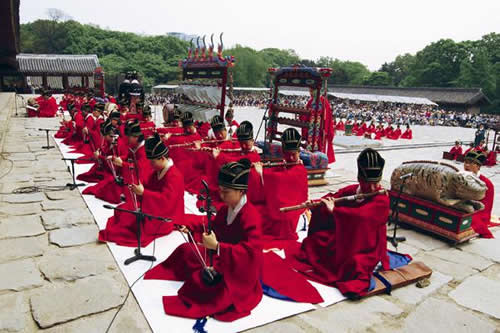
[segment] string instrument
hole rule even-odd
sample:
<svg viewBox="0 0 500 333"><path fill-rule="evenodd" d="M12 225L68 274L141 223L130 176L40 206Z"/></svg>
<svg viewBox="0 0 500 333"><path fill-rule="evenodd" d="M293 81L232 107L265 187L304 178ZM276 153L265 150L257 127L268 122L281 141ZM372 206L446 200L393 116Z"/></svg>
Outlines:
<svg viewBox="0 0 500 333"><path fill-rule="evenodd" d="M215 208L212 206L212 202L208 185L203 179L202 181L203 189L201 190L202 194L197 197L205 203L204 207L200 208L200 212L207 214L207 234L212 234L212 217L215 212ZM206 285L211 286L215 285L222 280L222 275L214 269L213 264L213 256L214 250L208 250L209 261L208 263L201 272L201 276L202 280Z"/></svg>
<svg viewBox="0 0 500 333"><path fill-rule="evenodd" d="M115 181L118 185L123 186L124 182L123 177L119 176L115 167L111 159L106 159L106 161L112 173L113 177ZM110 149L112 153L112 158L116 158L118 155L116 149L116 148L118 144L118 136L114 135L113 140L110 145Z"/></svg>
<svg viewBox="0 0 500 333"><path fill-rule="evenodd" d="M335 203L347 201L353 201L357 200L370 198L380 194L385 194L387 193L385 189L382 189L377 191L369 193L363 193L337 198L333 198ZM287 212L306 208L310 208L317 207L324 203L320 200L311 200L297 205L285 207L280 208L280 212Z"/></svg>
<svg viewBox="0 0 500 333"><path fill-rule="evenodd" d="M135 153L131 150L133 157L128 159L130 176L131 178L131 183L126 185L138 185L139 180L137 166L137 161L135 157ZM128 186L129 192L131 196L135 211L139 211L139 206L137 196L130 186Z"/></svg>

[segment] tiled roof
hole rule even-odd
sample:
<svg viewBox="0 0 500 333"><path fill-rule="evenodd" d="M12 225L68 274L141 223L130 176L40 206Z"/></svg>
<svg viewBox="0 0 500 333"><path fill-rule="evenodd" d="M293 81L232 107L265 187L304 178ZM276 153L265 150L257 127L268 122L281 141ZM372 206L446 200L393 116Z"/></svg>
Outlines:
<svg viewBox="0 0 500 333"><path fill-rule="evenodd" d="M24 54L22 53L17 55L17 62L19 67L19 71L27 75L32 74L89 74L93 73L96 68L100 66L97 55L68 55L46 54Z"/></svg>

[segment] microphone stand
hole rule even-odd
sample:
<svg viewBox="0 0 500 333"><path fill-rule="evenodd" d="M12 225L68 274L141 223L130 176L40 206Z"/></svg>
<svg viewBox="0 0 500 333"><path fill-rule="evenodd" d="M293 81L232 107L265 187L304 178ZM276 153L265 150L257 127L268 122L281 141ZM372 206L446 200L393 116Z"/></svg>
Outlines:
<svg viewBox="0 0 500 333"><path fill-rule="evenodd" d="M67 161L69 160L71 163L71 167L72 181L74 182L70 183L67 183L66 186L67 187L71 190L73 190L76 188L81 186L85 186L85 184L83 183L76 183L75 174L75 160L79 159L80 160L84 160L80 158L62 158L62 160ZM87 160L91 160L89 159L84 159Z"/></svg>
<svg viewBox="0 0 500 333"><path fill-rule="evenodd" d="M46 136L47 144L46 146L42 146L43 149L47 149L55 148L55 146L51 146L49 142L49 131L57 131L53 129L39 128L39 131L44 131L46 132Z"/></svg>
<svg viewBox="0 0 500 333"><path fill-rule="evenodd" d="M390 241L393 246L397 249L398 243L406 241L406 237L397 237L397 232L399 217L399 204L403 190L407 177L406 177L402 179L402 183L399 189L398 194L391 209L391 215L389 219L389 223L394 223L393 235L387 237L387 240Z"/></svg>
<svg viewBox="0 0 500 333"><path fill-rule="evenodd" d="M144 213L140 208L135 211L112 206L110 205L103 205L104 208L108 209L112 209L116 211L119 211L135 215L136 219L137 227L136 236L137 234L137 247L134 251L134 256L127 259L124 262L125 265L128 265L138 260L152 261L156 261L156 257L151 255L145 255L141 253L141 222L147 219L152 220L157 220L163 222L171 222L172 220L168 218L165 218Z"/></svg>

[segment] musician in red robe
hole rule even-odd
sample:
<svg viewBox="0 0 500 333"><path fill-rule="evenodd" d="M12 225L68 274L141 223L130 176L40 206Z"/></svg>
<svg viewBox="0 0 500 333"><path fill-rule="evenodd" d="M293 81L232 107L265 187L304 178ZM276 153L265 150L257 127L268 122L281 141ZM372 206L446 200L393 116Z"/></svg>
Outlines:
<svg viewBox="0 0 500 333"><path fill-rule="evenodd" d="M145 140L145 150L147 158L152 166L144 184L140 182L129 184L132 200L118 206L123 209L134 210L140 208L142 212L155 216L173 219L170 223L147 219L141 223L141 245L146 246L156 238L169 234L174 228L174 224L182 224L184 220L184 193L183 176L168 156L168 150L157 133ZM125 212L115 211L115 215L108 220L106 229L99 231L99 241L112 242L124 246L137 246L137 223L135 215Z"/></svg>
<svg viewBox="0 0 500 333"><path fill-rule="evenodd" d="M336 125L336 130L343 131L345 131L345 125L343 121L342 120L341 118L340 120Z"/></svg>
<svg viewBox="0 0 500 333"><path fill-rule="evenodd" d="M223 166L218 175L221 197L225 204L218 212L212 224L212 231L208 233L203 225L193 223L179 228L182 233L201 234L203 246L190 243L182 244L165 261L146 273L145 279L158 279L184 281L176 296L163 296L164 313L190 318L199 318L211 316L220 321L232 321L249 315L252 309L258 305L263 295L260 280L262 262L261 233L260 218L257 210L247 200L246 193L250 162L244 159L238 162L232 162ZM213 252L212 260L204 259L205 250Z"/></svg>
<svg viewBox="0 0 500 333"><path fill-rule="evenodd" d="M410 125L408 124L407 123L406 128L405 133L404 131L400 138L403 139L407 139L411 140L412 138L412 130L410 129Z"/></svg>
<svg viewBox="0 0 500 333"><path fill-rule="evenodd" d="M389 262L387 254L386 225L389 214L389 197L385 194L376 194L381 188L379 183L382 176L385 161L376 150L368 148L361 152L357 159L359 184L350 185L333 194L328 194L321 199L323 205L312 209L312 218L307 236L303 241L301 246L291 247L286 250L286 258L296 270L303 273L309 278L321 283L337 287L345 296L355 298L366 294L369 288L372 273L380 261L384 269L389 269ZM357 195L356 194L372 195L367 198L343 202L342 204L335 204L334 198Z"/></svg>
<svg viewBox="0 0 500 333"><path fill-rule="evenodd" d="M143 120L140 123L141 130L146 138L150 137L151 136L156 132L156 128L155 124L152 120L152 116L151 107L147 104L142 111Z"/></svg>
<svg viewBox="0 0 500 333"><path fill-rule="evenodd" d="M489 227L499 225L491 222L491 216L494 200L494 187L492 182L480 172L480 168L486 161L486 156L482 151L472 150L465 155L464 166L464 170L471 172L477 176L486 184L487 189L484 197L481 201L484 205L484 209L473 215L472 222L472 227L482 238L494 238L493 234L490 232Z"/></svg>
<svg viewBox="0 0 500 333"><path fill-rule="evenodd" d="M71 117L71 119L67 120L64 119L64 117L61 119L60 124L61 125L58 131L54 136L56 138L64 139L69 137L73 135L74 127L74 115L76 111L74 107L74 105L72 101L68 101L68 102L65 106L67 110Z"/></svg>
<svg viewBox="0 0 500 333"><path fill-rule="evenodd" d="M488 154L487 155L486 161L484 165L489 167L492 166L496 165L497 152L493 151L489 151L487 150L484 152Z"/></svg>
<svg viewBox="0 0 500 333"><path fill-rule="evenodd" d="M258 182L262 187L258 191L260 196L264 198L264 202L258 207L262 217L262 226L263 238L266 240L290 240L294 241L298 239L297 232L297 224L305 209L297 210L284 213L280 212L281 207L296 205L306 201L308 196L308 189L307 170L303 165L299 157L301 142L301 137L298 131L294 128L287 128L283 133L281 137L284 161L283 165L270 168L263 168L263 164L259 162L254 164L256 172L259 176Z"/></svg>
<svg viewBox="0 0 500 333"><path fill-rule="evenodd" d="M174 135L169 133L165 136L166 140L166 145L169 146L170 152L170 156L174 162L182 172L184 176L184 182L185 190L191 193L199 193L202 173L195 166L196 160L199 156L200 152L189 150L186 148L194 148L194 141L201 141L201 137L194 126L193 114L187 111L182 114L182 124L184 133L180 135Z"/></svg>
<svg viewBox="0 0 500 333"><path fill-rule="evenodd" d="M374 121L371 121L370 125L368 127L366 133L367 131L370 135L371 134L375 133L376 128L375 127Z"/></svg>
<svg viewBox="0 0 500 333"><path fill-rule="evenodd" d="M455 141L455 145L450 149L449 153L453 156L453 160L456 160L458 156L462 155L462 147L460 141Z"/></svg>
<svg viewBox="0 0 500 333"><path fill-rule="evenodd" d="M38 117L54 117L58 109L58 107L57 103L55 99L49 91L44 91L40 100L38 100L39 107L38 110Z"/></svg>
<svg viewBox="0 0 500 333"><path fill-rule="evenodd" d="M388 138L389 138L393 131L393 128L391 124L389 122L388 125L384 130L384 136Z"/></svg>
<svg viewBox="0 0 500 333"><path fill-rule="evenodd" d="M375 140L381 140L381 138L385 136L385 131L382 124L380 124L377 127L376 131L375 129Z"/></svg>
<svg viewBox="0 0 500 333"><path fill-rule="evenodd" d="M144 137L140 129L139 121L135 119L127 122L125 133L127 137L127 145L123 146L119 145L117 154L109 157L112 162L117 174L121 175L125 183L135 183L137 176L130 170L134 168L139 174L139 181L145 184L150 168L150 164L147 159L144 149ZM130 200L130 196L128 191L124 191L123 185L119 178L110 175L96 184L85 189L82 193L94 195L98 198L107 202L117 204L121 202L123 195Z"/></svg>
<svg viewBox="0 0 500 333"><path fill-rule="evenodd" d="M401 134L401 132L400 125L398 124L396 129L391 133L388 135L387 136L388 139L397 140L400 138Z"/></svg>
<svg viewBox="0 0 500 333"><path fill-rule="evenodd" d="M238 139L238 143L241 150L232 151L226 152L222 151L218 148L214 149L213 155L217 162L217 165L221 166L227 163L237 161L243 158L248 159L251 163L260 162L260 156L253 138L253 124L246 120L241 122L240 126L236 131L236 135ZM260 204L263 199L262 195L259 192L259 187L254 183L261 180L254 176L255 169L250 172L249 185L247 195L250 202L254 205Z"/></svg>
<svg viewBox="0 0 500 333"><path fill-rule="evenodd" d="M239 145L236 141L232 141L228 134L228 130L224 123L224 119L219 115L215 115L210 122L213 135L215 139L213 142L203 143L203 148L201 142L195 142L195 149L201 150L202 152L196 162L196 168L203 170L204 175L203 176L209 186L210 194L212 198L213 206L217 209L221 207L223 203L220 199L218 181L218 174L221 167L229 160L219 153L222 152L220 151L238 149ZM203 203L199 199L196 205L200 207Z"/></svg>

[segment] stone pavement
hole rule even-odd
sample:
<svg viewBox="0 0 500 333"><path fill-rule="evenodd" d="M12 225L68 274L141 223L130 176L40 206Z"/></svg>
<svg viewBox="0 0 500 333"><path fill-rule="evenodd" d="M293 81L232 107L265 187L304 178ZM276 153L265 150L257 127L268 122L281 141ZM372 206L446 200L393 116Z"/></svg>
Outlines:
<svg viewBox="0 0 500 333"><path fill-rule="evenodd" d="M39 148L45 144L45 133L37 131L39 127L56 128L57 119L30 119L15 117L13 94L0 94L0 200L0 310L0 332L104 332L119 305L125 297L127 285L106 245L96 243L97 227L81 196L75 191L52 192L25 194L10 194L15 188L39 185L63 185L72 180L57 148L47 151ZM494 240L477 239L455 247L441 241L411 230L400 230L408 240L399 246L399 251L408 253L418 260L422 260L434 270L429 286L422 288L411 285L395 291L390 295L376 296L355 302L347 301L325 308L315 310L247 331L252 333L269 332L399 332L403 331L412 332L500 332L500 229L496 228ZM356 180L354 156L338 155L339 161L328 175L329 185L310 189L310 197L315 198L351 183ZM112 332L150 332L149 327L132 294L113 325ZM394 161L403 158L414 158L413 153L405 151L384 152L384 157L389 160L388 172L392 171ZM435 148L431 154L440 156L440 148ZM495 212L499 205L495 202Z"/></svg>
<svg viewBox="0 0 500 333"><path fill-rule="evenodd" d="M58 119L29 119L15 116L14 94L2 93L0 97L0 150L3 154L0 163L0 242L0 332L104 332L127 293L127 284L106 245L97 243L97 226L78 191L40 192L28 194L10 194L14 189L27 186L54 185L64 185L72 180L57 148L48 151L40 148L46 144L45 132L38 131L39 127L56 128ZM151 332L149 327L133 295L130 296L114 323L111 332ZM25 110L19 109L19 115L23 114Z"/></svg>

